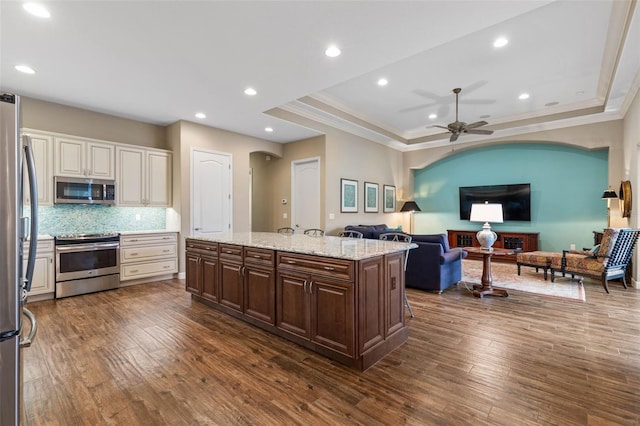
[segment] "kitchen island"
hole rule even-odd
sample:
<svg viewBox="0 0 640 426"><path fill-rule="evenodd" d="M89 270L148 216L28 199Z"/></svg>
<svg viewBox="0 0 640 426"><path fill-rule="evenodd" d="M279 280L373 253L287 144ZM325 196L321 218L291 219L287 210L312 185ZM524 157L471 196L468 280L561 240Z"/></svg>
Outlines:
<svg viewBox="0 0 640 426"><path fill-rule="evenodd" d="M317 237L271 233L233 233L211 236L188 237L186 241L186 290L192 293L193 299L264 329L339 362L364 371L406 341L408 333L404 313L404 256L415 244L365 239L352 239L336 237Z"/></svg>

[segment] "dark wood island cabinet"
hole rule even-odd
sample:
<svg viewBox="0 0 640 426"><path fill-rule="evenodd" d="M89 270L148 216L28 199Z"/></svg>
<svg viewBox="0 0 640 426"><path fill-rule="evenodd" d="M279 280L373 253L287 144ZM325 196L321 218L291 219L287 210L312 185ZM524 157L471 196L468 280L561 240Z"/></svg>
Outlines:
<svg viewBox="0 0 640 426"><path fill-rule="evenodd" d="M267 233L244 233L215 238L188 238L186 242L186 290L192 293L193 299L271 332L344 364L364 370L406 341L408 335L404 313L404 277L403 262L406 251L412 246L404 243L355 241L336 237L287 236Z"/></svg>

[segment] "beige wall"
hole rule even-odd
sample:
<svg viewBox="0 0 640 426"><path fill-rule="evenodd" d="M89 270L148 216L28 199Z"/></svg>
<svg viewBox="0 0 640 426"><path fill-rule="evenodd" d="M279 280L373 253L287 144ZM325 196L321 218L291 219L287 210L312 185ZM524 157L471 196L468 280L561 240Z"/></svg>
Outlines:
<svg viewBox="0 0 640 426"><path fill-rule="evenodd" d="M22 97L22 127L27 128L121 143L136 145L153 148L168 149L166 138L165 127L72 107L54 103L26 97Z"/></svg>
<svg viewBox="0 0 640 426"><path fill-rule="evenodd" d="M385 223L390 226L403 225L404 229L408 229L408 217L398 213L383 213L382 198L383 184L396 186L397 210L402 206L400 200L404 199L402 175L402 153L396 150L337 129L332 129L326 135L326 207L325 212L327 233L335 235L347 225L362 224L380 224ZM341 193L340 182L341 178L353 179L358 181L358 213L340 213L340 199ZM364 182L378 183L379 191L379 213L364 213ZM335 215L335 219L330 219L331 214Z"/></svg>
<svg viewBox="0 0 640 426"><path fill-rule="evenodd" d="M618 167L621 169L620 180L630 180L632 189L632 202L631 217L628 222L630 227L638 228L640 225L638 221L640 205L640 173L639 169L640 155L639 151L640 141L640 91L638 91L634 100L628 110L623 121L623 155ZM633 285L637 288L640 287L639 279L640 263L640 249L636 248L634 259ZM618 185L613 188L618 192Z"/></svg>
<svg viewBox="0 0 640 426"><path fill-rule="evenodd" d="M275 160L271 155L260 152L254 152L250 154L250 166L252 173L251 177L252 181L251 220L251 230L255 232L270 232L274 231L272 224L274 223L273 212L274 199L271 193L273 188L272 166L270 167Z"/></svg>

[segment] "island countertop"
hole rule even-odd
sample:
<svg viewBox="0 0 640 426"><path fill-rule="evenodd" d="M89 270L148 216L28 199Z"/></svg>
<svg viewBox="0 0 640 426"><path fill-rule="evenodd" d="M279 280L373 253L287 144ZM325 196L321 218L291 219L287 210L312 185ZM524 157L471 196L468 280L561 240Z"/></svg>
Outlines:
<svg viewBox="0 0 640 426"><path fill-rule="evenodd" d="M295 234L291 235L265 232L245 232L243 233L227 233L203 236L189 236L188 238L198 240L232 244L304 254L351 260L360 260L387 254L410 250L418 246L414 243L408 243L367 239L346 238L333 236L314 237L301 234Z"/></svg>

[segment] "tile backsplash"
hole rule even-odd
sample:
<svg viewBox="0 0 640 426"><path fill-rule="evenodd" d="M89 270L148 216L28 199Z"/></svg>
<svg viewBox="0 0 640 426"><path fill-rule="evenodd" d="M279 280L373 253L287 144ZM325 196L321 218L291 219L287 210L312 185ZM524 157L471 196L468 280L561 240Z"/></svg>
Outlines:
<svg viewBox="0 0 640 426"><path fill-rule="evenodd" d="M62 234L89 233L156 230L166 229L166 208L134 207L113 207L101 205L67 204L59 204L52 206L45 206L39 207L39 234L57 235Z"/></svg>

